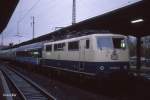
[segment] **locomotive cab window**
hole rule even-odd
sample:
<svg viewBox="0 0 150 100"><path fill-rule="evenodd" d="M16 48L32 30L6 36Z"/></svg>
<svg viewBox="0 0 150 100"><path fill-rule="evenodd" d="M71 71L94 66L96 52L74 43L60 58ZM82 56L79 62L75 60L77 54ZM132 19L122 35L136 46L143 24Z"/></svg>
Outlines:
<svg viewBox="0 0 150 100"><path fill-rule="evenodd" d="M52 51L52 45L46 45L46 51L48 52Z"/></svg>
<svg viewBox="0 0 150 100"><path fill-rule="evenodd" d="M113 42L114 48L119 49L125 49L126 47L125 39L123 38L113 38Z"/></svg>
<svg viewBox="0 0 150 100"><path fill-rule="evenodd" d="M88 40L86 40L86 44L85 48L88 49L90 48L90 41Z"/></svg>
<svg viewBox="0 0 150 100"><path fill-rule="evenodd" d="M72 41L74 42L69 42L68 45L68 49L69 51L74 50L79 50L79 41Z"/></svg>

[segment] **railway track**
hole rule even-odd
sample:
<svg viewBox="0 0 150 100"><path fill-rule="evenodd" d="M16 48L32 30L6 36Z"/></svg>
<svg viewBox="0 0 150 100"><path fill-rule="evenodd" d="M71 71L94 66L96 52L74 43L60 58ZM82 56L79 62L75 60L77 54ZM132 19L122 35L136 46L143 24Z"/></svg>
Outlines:
<svg viewBox="0 0 150 100"><path fill-rule="evenodd" d="M56 98L52 96L52 95L47 92L42 88L32 81L18 72L11 68L3 67L1 69L9 80L10 80L13 85L16 89L23 100L56 100Z"/></svg>

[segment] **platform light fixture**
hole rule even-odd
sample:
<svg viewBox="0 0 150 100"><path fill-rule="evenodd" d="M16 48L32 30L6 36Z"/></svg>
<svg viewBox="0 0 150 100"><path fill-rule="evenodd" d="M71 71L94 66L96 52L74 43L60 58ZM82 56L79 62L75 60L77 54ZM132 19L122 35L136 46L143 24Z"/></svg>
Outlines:
<svg viewBox="0 0 150 100"><path fill-rule="evenodd" d="M132 20L131 22L132 24L139 23L145 21L142 19L135 19L137 20Z"/></svg>

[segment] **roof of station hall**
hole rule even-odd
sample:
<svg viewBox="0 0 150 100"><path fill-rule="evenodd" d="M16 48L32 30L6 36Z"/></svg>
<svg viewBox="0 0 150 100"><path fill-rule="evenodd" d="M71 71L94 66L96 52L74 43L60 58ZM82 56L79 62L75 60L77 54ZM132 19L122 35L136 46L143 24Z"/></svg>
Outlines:
<svg viewBox="0 0 150 100"><path fill-rule="evenodd" d="M19 1L20 0L1 0L0 3L0 33L4 30L8 23L17 5Z"/></svg>

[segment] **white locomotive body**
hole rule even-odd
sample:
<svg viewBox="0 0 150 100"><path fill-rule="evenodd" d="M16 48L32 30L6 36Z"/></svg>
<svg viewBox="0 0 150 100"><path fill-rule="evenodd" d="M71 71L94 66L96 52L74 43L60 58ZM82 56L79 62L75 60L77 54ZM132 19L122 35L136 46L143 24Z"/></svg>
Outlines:
<svg viewBox="0 0 150 100"><path fill-rule="evenodd" d="M90 35L84 36L74 38L57 41L46 43L44 44L44 48L42 52L42 58L41 63L46 66L54 68L59 70L63 70L77 73L81 73L91 75L97 75L103 73L110 73L116 71L123 70L127 70L129 65L129 59L128 48L126 38L127 37L122 35L106 34L94 34Z"/></svg>

